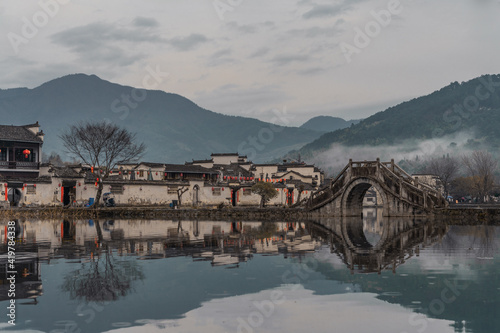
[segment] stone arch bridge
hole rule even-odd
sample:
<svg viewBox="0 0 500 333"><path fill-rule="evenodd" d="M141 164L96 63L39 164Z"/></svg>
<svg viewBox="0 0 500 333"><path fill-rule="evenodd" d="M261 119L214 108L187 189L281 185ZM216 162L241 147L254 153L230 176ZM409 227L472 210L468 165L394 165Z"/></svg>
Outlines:
<svg viewBox="0 0 500 333"><path fill-rule="evenodd" d="M356 216L362 216L364 196L371 187L375 188L382 202L382 215L388 217L399 217L431 214L435 208L446 207L447 203L439 191L419 181L408 174L391 160L391 162L382 162L378 159L374 161L354 162L350 159L348 164L331 183L330 185L319 190L312 194L307 204L308 210L316 215L323 216L341 216L345 217Z"/></svg>

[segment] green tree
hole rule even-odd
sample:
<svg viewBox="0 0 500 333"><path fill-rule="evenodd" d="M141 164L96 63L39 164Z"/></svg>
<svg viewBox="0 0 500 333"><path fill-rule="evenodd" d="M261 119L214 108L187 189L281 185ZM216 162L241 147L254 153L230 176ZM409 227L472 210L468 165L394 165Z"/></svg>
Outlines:
<svg viewBox="0 0 500 333"><path fill-rule="evenodd" d="M257 182L256 184L252 186L252 192L253 192L261 196L261 200L260 205L261 208L265 207L265 204L271 199L277 196L278 194L272 183L262 182Z"/></svg>

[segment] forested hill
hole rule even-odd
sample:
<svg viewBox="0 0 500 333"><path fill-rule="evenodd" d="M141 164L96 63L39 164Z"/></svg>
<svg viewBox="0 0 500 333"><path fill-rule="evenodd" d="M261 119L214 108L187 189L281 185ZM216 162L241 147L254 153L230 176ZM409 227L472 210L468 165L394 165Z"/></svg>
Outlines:
<svg viewBox="0 0 500 333"><path fill-rule="evenodd" d="M466 130L472 131L475 138L468 144L477 146L484 144L495 147L499 146L500 142L500 75L485 75L466 82L454 82L447 86L426 96L416 98L375 114L350 127L325 134L316 140L306 145L298 151L304 157L310 157L321 151L328 149L334 142L349 146L362 145L369 145L373 146L397 144L409 139L422 140L436 138ZM296 150L293 155L297 154Z"/></svg>

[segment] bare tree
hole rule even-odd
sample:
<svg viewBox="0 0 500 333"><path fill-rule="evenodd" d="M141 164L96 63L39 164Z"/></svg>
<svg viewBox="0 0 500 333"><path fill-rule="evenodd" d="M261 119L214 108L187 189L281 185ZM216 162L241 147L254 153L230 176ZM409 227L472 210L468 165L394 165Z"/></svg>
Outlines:
<svg viewBox="0 0 500 333"><path fill-rule="evenodd" d="M179 208L182 204L182 202L181 202L183 194L189 190L189 186L188 188L185 188L183 185L182 187L177 189L178 202Z"/></svg>
<svg viewBox="0 0 500 333"><path fill-rule="evenodd" d="M450 182L454 180L458 175L460 171L460 164L458 159L454 157L446 157L435 157L430 159L426 167L426 173L429 173L438 176L441 180L443 184L445 195L447 197L449 193Z"/></svg>
<svg viewBox="0 0 500 333"><path fill-rule="evenodd" d="M71 127L60 136L68 152L78 158L98 171L97 176L100 180L98 183L98 189L93 207L98 207L103 188L103 181L107 179L111 171L118 163L122 163L136 161L140 158L145 150L145 144L135 144L135 135L124 129L109 123L88 122L70 126Z"/></svg>
<svg viewBox="0 0 500 333"><path fill-rule="evenodd" d="M498 164L491 154L485 151L473 151L471 154L462 156L462 161L468 173L474 180L474 191L477 195L480 202L484 202L484 198L491 192L494 186L494 173L496 170Z"/></svg>

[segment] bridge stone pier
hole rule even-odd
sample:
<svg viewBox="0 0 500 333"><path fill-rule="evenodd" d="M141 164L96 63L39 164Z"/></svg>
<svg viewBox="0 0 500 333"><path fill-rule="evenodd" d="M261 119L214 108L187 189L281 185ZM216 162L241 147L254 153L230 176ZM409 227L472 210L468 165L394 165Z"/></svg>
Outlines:
<svg viewBox="0 0 500 333"><path fill-rule="evenodd" d="M431 214L435 208L446 207L447 202L436 189L419 182L408 174L391 160L390 162L382 162L378 159L374 161L353 162L349 159L349 163L329 185L320 189L311 196L307 205L308 210L317 216L344 217L361 217L363 210L363 200L366 193L371 187L375 189L382 204L382 214L386 217L404 217Z"/></svg>

